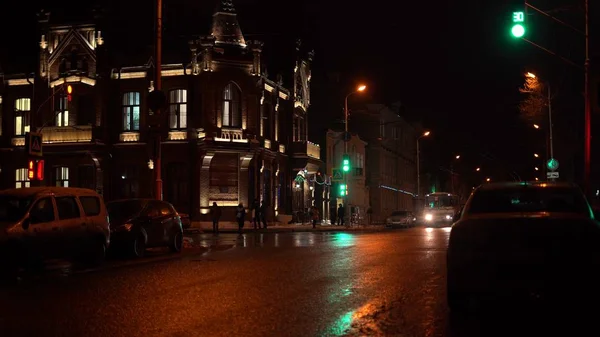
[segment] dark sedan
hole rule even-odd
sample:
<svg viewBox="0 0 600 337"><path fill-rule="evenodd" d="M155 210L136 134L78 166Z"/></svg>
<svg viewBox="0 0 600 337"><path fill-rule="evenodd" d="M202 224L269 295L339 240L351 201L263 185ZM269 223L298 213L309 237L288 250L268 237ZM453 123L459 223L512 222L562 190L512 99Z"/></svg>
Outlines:
<svg viewBox="0 0 600 337"><path fill-rule="evenodd" d="M467 202L460 218L452 227L447 256L447 289L448 303L451 309L460 311L491 300L495 302L507 300L513 306L516 300L536 301L540 300L553 302L589 299L598 289L597 283L600 252L600 227L583 194L575 185L564 183L523 183L508 183L485 184L475 190Z"/></svg>
<svg viewBox="0 0 600 337"><path fill-rule="evenodd" d="M180 252L183 245L183 233L181 217L170 203L152 199L129 199L110 202L107 206L111 228L111 249L116 250L125 250L137 257L143 257L146 248L166 246L173 252Z"/></svg>

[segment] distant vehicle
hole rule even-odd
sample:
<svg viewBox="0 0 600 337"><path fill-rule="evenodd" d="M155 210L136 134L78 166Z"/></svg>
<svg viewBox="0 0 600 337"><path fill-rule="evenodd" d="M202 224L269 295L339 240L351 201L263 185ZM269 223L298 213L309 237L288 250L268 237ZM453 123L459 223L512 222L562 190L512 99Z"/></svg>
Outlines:
<svg viewBox="0 0 600 337"><path fill-rule="evenodd" d="M170 203L152 199L127 199L110 202L107 205L111 226L111 236L112 240L111 247L115 250L124 249L129 253L137 257L143 257L147 248L154 247L167 246L173 252L181 252L183 244L183 231L181 217Z"/></svg>
<svg viewBox="0 0 600 337"><path fill-rule="evenodd" d="M0 262L10 269L26 266L39 258L81 258L89 264L99 264L104 261L106 250L110 242L110 236L108 215L103 199L99 194L92 190L80 188L58 187L33 187L4 190L0 192L0 252Z"/></svg>
<svg viewBox="0 0 600 337"><path fill-rule="evenodd" d="M438 192L434 193L428 194L425 197L425 202L423 211L419 220L424 226L447 226L451 225L455 216L460 211L460 198L456 195L445 192Z"/></svg>
<svg viewBox="0 0 600 337"><path fill-rule="evenodd" d="M395 211L386 219L386 226L391 227L411 227L415 224L416 219L413 213L405 210L401 210Z"/></svg>
<svg viewBox="0 0 600 337"><path fill-rule="evenodd" d="M493 183L482 185L473 192L466 204L459 220L452 225L447 254L447 298L450 309L459 311L470 308L481 300L507 300L510 305L516 299L542 299L551 301L597 299L600 261L600 227L583 194L575 185L564 183L523 183Z"/></svg>

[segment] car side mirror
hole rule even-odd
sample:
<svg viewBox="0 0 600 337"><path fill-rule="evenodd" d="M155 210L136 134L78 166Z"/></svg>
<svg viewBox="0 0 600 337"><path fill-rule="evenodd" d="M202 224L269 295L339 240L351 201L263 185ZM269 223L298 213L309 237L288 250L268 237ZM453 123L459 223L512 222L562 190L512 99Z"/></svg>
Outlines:
<svg viewBox="0 0 600 337"><path fill-rule="evenodd" d="M28 217L29 218L25 218L22 222L22 228L27 231L30 226L30 218Z"/></svg>

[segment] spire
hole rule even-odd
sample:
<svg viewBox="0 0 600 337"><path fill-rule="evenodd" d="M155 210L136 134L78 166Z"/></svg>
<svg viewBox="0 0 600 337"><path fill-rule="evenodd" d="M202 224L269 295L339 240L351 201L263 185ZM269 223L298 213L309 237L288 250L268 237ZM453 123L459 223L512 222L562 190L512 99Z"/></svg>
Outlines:
<svg viewBox="0 0 600 337"><path fill-rule="evenodd" d="M211 34L215 39L215 44L224 44L235 45L244 47L246 46L246 42L242 34L237 18L237 14L234 6L232 0L221 0L218 4L215 12L213 15L213 21Z"/></svg>

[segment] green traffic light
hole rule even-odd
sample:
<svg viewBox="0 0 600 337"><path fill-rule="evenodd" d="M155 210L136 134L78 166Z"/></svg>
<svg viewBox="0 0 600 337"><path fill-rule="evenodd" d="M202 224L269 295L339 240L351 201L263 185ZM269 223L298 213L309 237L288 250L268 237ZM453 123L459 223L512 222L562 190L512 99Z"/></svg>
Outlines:
<svg viewBox="0 0 600 337"><path fill-rule="evenodd" d="M343 160L343 164L342 168L343 172L349 172L350 168L350 163L349 159L345 159Z"/></svg>
<svg viewBox="0 0 600 337"><path fill-rule="evenodd" d="M525 29L523 25L519 24L515 24L512 28L511 31L512 35L517 38L523 37L525 34Z"/></svg>

